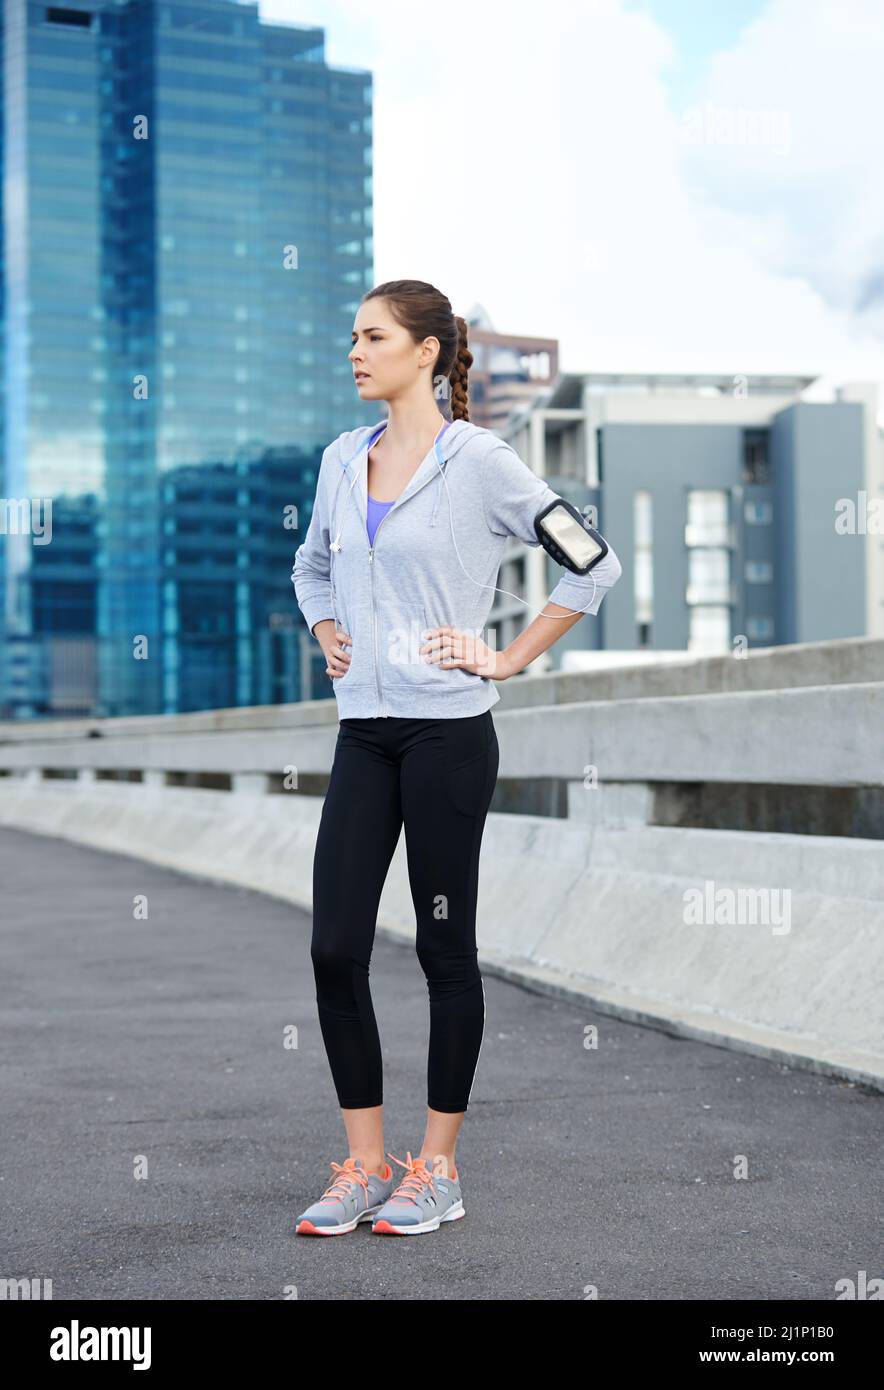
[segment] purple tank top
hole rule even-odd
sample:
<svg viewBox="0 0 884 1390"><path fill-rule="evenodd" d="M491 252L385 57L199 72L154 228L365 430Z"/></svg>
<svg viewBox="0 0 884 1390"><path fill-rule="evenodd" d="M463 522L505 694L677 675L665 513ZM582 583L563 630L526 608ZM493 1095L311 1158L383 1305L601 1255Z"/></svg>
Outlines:
<svg viewBox="0 0 884 1390"><path fill-rule="evenodd" d="M387 502L375 500L367 493L367 529L370 543L373 547L376 530L381 520L394 504L397 499ZM380 435L385 427L377 431L370 441L368 447L369 451ZM441 440L451 423L450 421L445 424L437 437L437 443Z"/></svg>
<svg viewBox="0 0 884 1390"><path fill-rule="evenodd" d="M367 527L370 544L374 545L374 539L379 523L383 517L395 503L396 498L389 502L376 500L368 494L367 501Z"/></svg>

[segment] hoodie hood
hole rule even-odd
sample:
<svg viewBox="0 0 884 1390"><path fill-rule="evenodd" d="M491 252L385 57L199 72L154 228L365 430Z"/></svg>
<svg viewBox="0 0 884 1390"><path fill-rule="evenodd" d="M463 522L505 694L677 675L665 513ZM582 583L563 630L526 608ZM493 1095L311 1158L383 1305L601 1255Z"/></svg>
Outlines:
<svg viewBox="0 0 884 1390"><path fill-rule="evenodd" d="M367 518L367 467L369 450L385 431L388 421L384 419L374 425L360 427L343 433L333 443L333 456L346 478L339 480L344 482L344 494L353 486L353 493L360 505L363 519ZM459 420L445 423L440 438L422 462L397 501L404 501L436 475L437 483L430 525L435 526L439 500L444 488L440 470L467 443L473 428L469 421Z"/></svg>

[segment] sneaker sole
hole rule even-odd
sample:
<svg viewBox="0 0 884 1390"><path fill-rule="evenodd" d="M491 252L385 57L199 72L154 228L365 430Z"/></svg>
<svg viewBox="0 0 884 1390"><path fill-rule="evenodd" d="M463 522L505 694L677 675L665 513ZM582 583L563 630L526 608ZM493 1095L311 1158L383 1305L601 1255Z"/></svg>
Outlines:
<svg viewBox="0 0 884 1390"><path fill-rule="evenodd" d="M426 1222L414 1225L399 1225L392 1223L385 1218L374 1222L372 1226L372 1233L400 1235L414 1235L435 1231L443 1222L461 1219L466 1214L460 1199L441 1216L432 1218Z"/></svg>
<svg viewBox="0 0 884 1390"><path fill-rule="evenodd" d="M353 1221L336 1226L317 1226L309 1220L305 1219L299 1222L296 1228L295 1234L318 1236L331 1236L340 1235L353 1232L360 1222L373 1220L374 1216L381 1208L378 1206L367 1209L358 1215Z"/></svg>

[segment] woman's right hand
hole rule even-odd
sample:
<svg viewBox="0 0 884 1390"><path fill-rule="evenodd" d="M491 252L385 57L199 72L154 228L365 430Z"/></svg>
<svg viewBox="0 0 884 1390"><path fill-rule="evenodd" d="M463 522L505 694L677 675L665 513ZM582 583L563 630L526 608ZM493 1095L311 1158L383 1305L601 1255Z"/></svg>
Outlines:
<svg viewBox="0 0 884 1390"><path fill-rule="evenodd" d="M337 628L333 620L325 620L315 625L315 634L327 661L326 674L333 678L340 678L347 673L350 663L350 654L345 648L345 644L352 646L352 638L342 630Z"/></svg>

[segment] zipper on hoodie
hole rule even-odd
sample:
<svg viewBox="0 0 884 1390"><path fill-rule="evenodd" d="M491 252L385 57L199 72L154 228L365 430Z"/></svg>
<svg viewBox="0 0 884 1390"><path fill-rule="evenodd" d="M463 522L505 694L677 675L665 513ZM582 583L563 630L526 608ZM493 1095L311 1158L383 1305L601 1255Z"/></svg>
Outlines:
<svg viewBox="0 0 884 1390"><path fill-rule="evenodd" d="M380 528L392 512L402 501L401 496L381 519L375 531L374 542L369 543L370 580L372 606L374 659L377 692L380 708L380 717L387 717L386 708L379 676L379 660L377 636L377 613L374 576L374 552ZM436 474L431 474L405 501L416 495L435 478ZM366 536L367 518L363 516L357 504L357 511L360 516L363 532ZM445 425L433 445L433 450L449 425Z"/></svg>
<svg viewBox="0 0 884 1390"><path fill-rule="evenodd" d="M379 524L375 531L374 542L369 544L369 554L371 585L371 591L376 684L381 713L379 717L386 717L386 708L379 676L379 660L377 638L377 611L375 594L374 571L374 553L380 529L388 517L399 504L399 498L393 507L381 517ZM415 496L432 480L434 475L430 476L415 491L411 496ZM405 501L411 500L410 496Z"/></svg>
<svg viewBox="0 0 884 1390"><path fill-rule="evenodd" d="M380 717L386 717L386 708L379 676L379 659L377 637L377 611L375 595L374 568L374 551L380 529L386 519L395 508L395 504L381 518L374 536L374 542L369 544L369 553L372 606L376 685L380 709ZM418 487L417 492L422 489Z"/></svg>
<svg viewBox="0 0 884 1390"><path fill-rule="evenodd" d="M385 706L379 676L379 667L377 633L377 613L375 597L374 568L373 563L374 547L370 544L369 552L371 592L373 623L374 662L377 692L380 709L380 717L386 717ZM377 529L379 530L381 525L386 518L387 513L381 520ZM375 531L375 540L378 535Z"/></svg>

